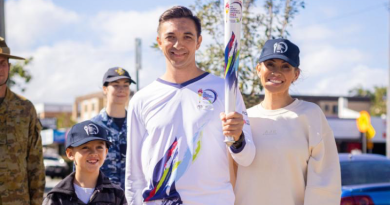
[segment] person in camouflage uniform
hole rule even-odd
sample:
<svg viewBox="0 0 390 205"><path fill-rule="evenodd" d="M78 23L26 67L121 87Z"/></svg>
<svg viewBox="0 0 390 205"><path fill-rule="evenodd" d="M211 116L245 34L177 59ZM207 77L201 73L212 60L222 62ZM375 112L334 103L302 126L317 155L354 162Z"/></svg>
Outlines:
<svg viewBox="0 0 390 205"><path fill-rule="evenodd" d="M107 103L106 107L102 109L98 115L91 119L92 121L97 123L108 130L108 139L112 144L109 149L106 161L101 168L102 172L110 179L112 183L118 185L124 190L125 178L125 171L127 140L127 125L126 121L127 113L125 108L128 103L130 95L130 84L135 83L131 78L128 72L122 68L118 67L108 69L103 78L103 91L107 99Z"/></svg>
<svg viewBox="0 0 390 205"><path fill-rule="evenodd" d="M35 205L42 204L43 196L45 185L45 170L43 162L42 147L41 136L40 138L41 125L37 117L36 111L32 103L28 100L12 92L7 86L10 68L9 59L16 59L23 60L23 58L10 55L10 49L8 48L4 39L0 37L0 204L5 205Z"/></svg>

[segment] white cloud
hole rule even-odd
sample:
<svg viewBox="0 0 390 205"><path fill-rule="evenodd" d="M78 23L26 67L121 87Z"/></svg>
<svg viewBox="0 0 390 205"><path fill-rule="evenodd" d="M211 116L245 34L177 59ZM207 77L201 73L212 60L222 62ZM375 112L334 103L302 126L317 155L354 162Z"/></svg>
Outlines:
<svg viewBox="0 0 390 205"><path fill-rule="evenodd" d="M98 34L104 44L112 49L126 51L134 48L135 44L135 38L140 38L146 42L150 42L150 44L144 45L149 47L155 40L157 36L157 29L159 16L167 9L165 8L157 8L146 12L130 11L102 12L92 19L91 20L91 24L96 33Z"/></svg>
<svg viewBox="0 0 390 205"><path fill-rule="evenodd" d="M299 91L293 93L305 94L309 93L319 95L341 95L343 96L348 95L348 91L360 85L366 89L372 89L376 86L386 86L388 81L387 71L383 69L379 68L371 68L363 65L359 65L354 67L347 72L337 72L328 73L322 77L318 77L311 79L303 79L300 83L298 80L296 87L294 87L293 91ZM302 92L303 89L306 92Z"/></svg>
<svg viewBox="0 0 390 205"><path fill-rule="evenodd" d="M5 6L6 16L7 36L8 42L13 48L17 50L31 46L59 29L65 25L77 22L79 18L77 14L71 11L68 11L53 4L52 0L7 0Z"/></svg>
<svg viewBox="0 0 390 205"><path fill-rule="evenodd" d="M48 46L44 46L39 48L33 52L34 59L29 67L30 72L33 74L33 78L26 91L23 95L24 95L34 102L72 102L76 96L82 95L99 90L100 82L105 70L111 66L107 61L105 52L97 49L90 45L84 44L77 42L61 42L50 47Z"/></svg>
<svg viewBox="0 0 390 205"><path fill-rule="evenodd" d="M352 48L348 48L344 49L340 48L336 48L332 46L323 46L314 44L303 45L301 51L301 67L307 77L317 77L321 75L331 74L335 72L343 72L347 70L351 67L359 63L364 62L364 54L360 51L356 49Z"/></svg>
<svg viewBox="0 0 390 205"><path fill-rule="evenodd" d="M133 58L128 58L127 53L119 52L96 47L90 44L69 41L65 42L60 42L52 46L43 46L32 52L34 59L27 69L33 74L33 79L27 86L26 92L21 94L34 102L72 103L76 97L95 92L100 91L102 87L102 78L107 69L116 66L121 66L130 72L131 76L135 79L134 61ZM153 81L165 71L162 56L155 52L149 56L156 60L148 61L144 58L144 67L140 72L140 78L141 86L145 86ZM130 88L135 91L135 86Z"/></svg>
<svg viewBox="0 0 390 205"><path fill-rule="evenodd" d="M293 27L291 34L294 38L295 39L299 41L315 41L327 39L334 37L335 33L331 30L324 26L316 24L317 25L313 25L306 27L299 27L295 28Z"/></svg>
<svg viewBox="0 0 390 205"><path fill-rule="evenodd" d="M331 29L325 24L321 25L313 25L302 28L295 28L292 32L292 41L296 43L300 48L301 63L300 67L302 70L301 77L291 89L291 93L307 95L313 94L320 95L348 95L348 91L359 85L366 89L371 89L375 86L386 86L388 81L387 70L383 67L378 67L373 65L371 54L359 45L359 40L355 35L362 27L355 24L350 24L338 29Z"/></svg>
<svg viewBox="0 0 390 205"><path fill-rule="evenodd" d="M143 12L130 11L112 12L102 12L92 16L83 16L87 21L79 21L81 14L66 11L47 0L32 1L24 0L17 1L11 0L7 2L8 11L23 10L23 12L18 12L18 18L8 18L8 35L12 50L20 46L20 51L12 53L24 56L30 56L34 58L32 62L27 68L32 74L33 78L27 86L26 92L21 94L34 102L72 103L76 97L101 90L101 80L106 70L111 67L118 66L124 67L131 75L135 80L134 57L134 42L136 37L142 38L143 68L140 72L140 88L150 83L165 72L165 63L163 55L150 47L155 40L158 18L165 9L160 8ZM39 43L38 46L29 46L35 37L44 38L50 37L50 31L64 29L60 25L70 24L71 29L81 29L88 34L87 40L78 39L66 40L68 33L60 34L56 33L59 37L48 44ZM33 9L37 6L38 13L32 12L28 9ZM20 93L19 89L15 87L16 92ZM135 89L135 86L130 88Z"/></svg>

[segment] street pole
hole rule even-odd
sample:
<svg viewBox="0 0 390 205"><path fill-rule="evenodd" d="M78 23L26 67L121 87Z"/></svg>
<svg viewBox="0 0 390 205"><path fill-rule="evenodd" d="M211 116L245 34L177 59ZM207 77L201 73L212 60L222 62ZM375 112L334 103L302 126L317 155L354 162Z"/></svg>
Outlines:
<svg viewBox="0 0 390 205"><path fill-rule="evenodd" d="M367 138L365 133L361 133L362 147L362 153L367 153Z"/></svg>
<svg viewBox="0 0 390 205"><path fill-rule="evenodd" d="M387 120L386 125L386 152L387 158L389 158L390 160L390 58L388 58L389 62L388 63L389 69L388 78L389 76L388 83L387 92L386 96L387 102L387 112L386 116ZM388 30L389 36L388 34L389 40L389 50L388 57L390 54L390 0L389 0L388 9L388 16L389 14L388 23L389 25Z"/></svg>
<svg viewBox="0 0 390 205"><path fill-rule="evenodd" d="M5 13L4 4L4 0L0 0L0 37L1 37L5 39Z"/></svg>
<svg viewBox="0 0 390 205"><path fill-rule="evenodd" d="M141 40L140 38L136 38L135 41L136 48L135 49L135 55L136 71L136 90L139 91L139 84L140 86L139 77L139 70L141 70L142 66L142 62L141 53L142 55L141 46Z"/></svg>

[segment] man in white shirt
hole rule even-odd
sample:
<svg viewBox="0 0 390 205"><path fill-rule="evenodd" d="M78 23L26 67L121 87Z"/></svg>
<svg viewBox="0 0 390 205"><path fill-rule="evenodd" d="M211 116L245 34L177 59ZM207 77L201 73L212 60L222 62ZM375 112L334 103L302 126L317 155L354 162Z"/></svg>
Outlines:
<svg viewBox="0 0 390 205"><path fill-rule="evenodd" d="M232 186L230 182L228 152L237 163L243 166L248 166L253 160L255 152L245 107L240 92L237 97L236 112L224 114L224 80L206 72L197 67L195 60L195 52L200 46L202 41L200 21L189 9L181 6L176 6L164 12L159 19L158 35L157 40L159 46L166 58L166 70L165 74L135 94L129 104L128 117L128 141L126 165L125 194L129 204L166 205L199 205L203 204L224 205L234 205L234 195ZM227 149L224 139L224 135L234 137L236 142Z"/></svg>

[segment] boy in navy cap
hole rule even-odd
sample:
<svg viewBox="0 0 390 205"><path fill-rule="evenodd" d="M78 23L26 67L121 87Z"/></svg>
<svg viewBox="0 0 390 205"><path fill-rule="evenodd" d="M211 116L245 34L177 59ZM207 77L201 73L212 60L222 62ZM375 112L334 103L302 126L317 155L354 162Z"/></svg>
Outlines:
<svg viewBox="0 0 390 205"><path fill-rule="evenodd" d="M44 201L44 205L55 204L102 204L100 203L118 205L127 204L123 190L118 187L113 185L107 177L99 170L106 158L109 146L111 145L107 138L107 130L92 121L84 121L73 126L67 136L66 141L66 154L69 159L73 161L76 167L76 171L71 174L64 179L48 193L47 197Z"/></svg>

